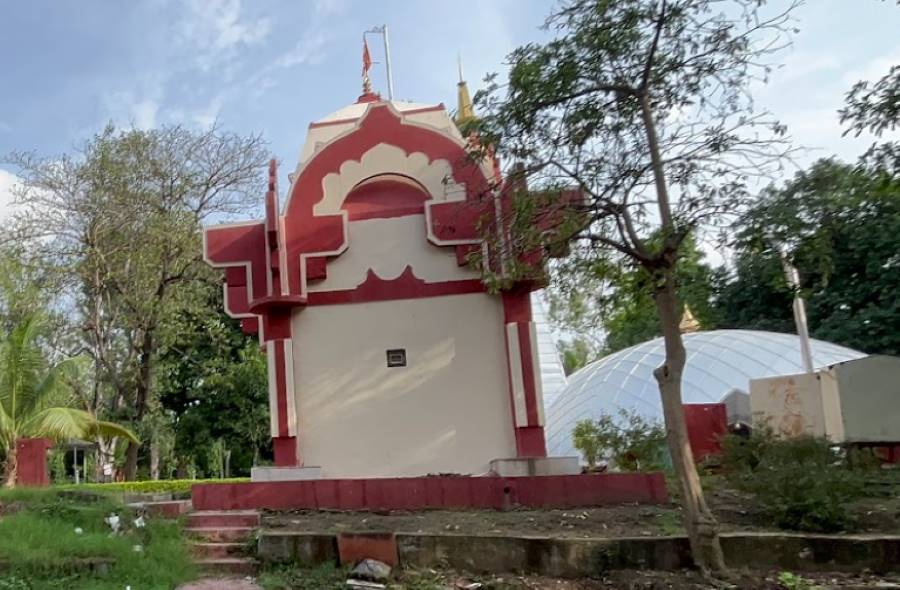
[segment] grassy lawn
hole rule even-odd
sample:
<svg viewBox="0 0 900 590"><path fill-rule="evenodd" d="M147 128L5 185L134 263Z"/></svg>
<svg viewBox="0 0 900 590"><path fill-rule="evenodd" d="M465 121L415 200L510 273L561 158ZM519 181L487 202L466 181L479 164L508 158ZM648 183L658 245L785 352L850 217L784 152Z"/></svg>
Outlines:
<svg viewBox="0 0 900 590"><path fill-rule="evenodd" d="M41 490L0 490L0 590L37 590L63 588L70 590L124 590L128 585L134 590L169 589L196 576L176 522L148 518L144 527L134 525L136 514L110 497L57 489ZM117 514L121 521L121 531L114 536L104 519L111 514ZM93 567L89 564L103 561L107 566Z"/></svg>

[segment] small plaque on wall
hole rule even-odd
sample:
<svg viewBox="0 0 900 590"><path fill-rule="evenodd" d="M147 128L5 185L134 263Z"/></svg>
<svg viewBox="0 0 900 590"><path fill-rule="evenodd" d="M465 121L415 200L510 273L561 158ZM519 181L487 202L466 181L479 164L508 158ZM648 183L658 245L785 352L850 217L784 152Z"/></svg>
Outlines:
<svg viewBox="0 0 900 590"><path fill-rule="evenodd" d="M387 367L405 367L407 363L406 349L389 349L386 351L387 363Z"/></svg>

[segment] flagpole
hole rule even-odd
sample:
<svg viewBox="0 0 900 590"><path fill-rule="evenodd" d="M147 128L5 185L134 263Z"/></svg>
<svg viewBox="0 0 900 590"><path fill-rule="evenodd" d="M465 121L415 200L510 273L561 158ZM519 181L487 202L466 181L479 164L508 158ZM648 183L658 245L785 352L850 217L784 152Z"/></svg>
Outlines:
<svg viewBox="0 0 900 590"><path fill-rule="evenodd" d="M364 37L365 39L365 34L372 33L382 34L383 38L385 57L386 76L387 84L388 99L393 101L393 82L391 62L389 36L387 25L381 25L364 32Z"/></svg>
<svg viewBox="0 0 900 590"><path fill-rule="evenodd" d="M388 92L388 97L390 101L393 101L393 83L391 63L389 39L388 29L386 24L381 27L383 36L385 55L385 61L387 78Z"/></svg>

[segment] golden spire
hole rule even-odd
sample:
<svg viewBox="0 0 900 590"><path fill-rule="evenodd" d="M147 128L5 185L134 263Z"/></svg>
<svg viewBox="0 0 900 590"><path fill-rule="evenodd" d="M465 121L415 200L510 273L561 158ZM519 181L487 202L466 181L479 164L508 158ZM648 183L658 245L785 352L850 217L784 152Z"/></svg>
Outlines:
<svg viewBox="0 0 900 590"><path fill-rule="evenodd" d="M679 325L679 328L682 333L692 333L700 331L701 327L699 321L695 317L687 304L685 304L682 318Z"/></svg>
<svg viewBox="0 0 900 590"><path fill-rule="evenodd" d="M458 55L458 70L459 74L458 91L458 100L457 111L455 121L457 125L461 125L475 118L474 108L466 82L463 75L461 57Z"/></svg>

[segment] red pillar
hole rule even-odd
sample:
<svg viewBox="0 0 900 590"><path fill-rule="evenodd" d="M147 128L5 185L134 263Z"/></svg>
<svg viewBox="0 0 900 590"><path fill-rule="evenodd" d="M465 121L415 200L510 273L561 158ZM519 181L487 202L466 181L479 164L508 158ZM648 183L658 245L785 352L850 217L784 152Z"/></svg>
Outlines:
<svg viewBox="0 0 900 590"><path fill-rule="evenodd" d="M29 487L46 487L50 485L50 481L47 462L47 453L54 443L48 438L27 438L17 440L17 459L18 463L17 474L17 485Z"/></svg>
<svg viewBox="0 0 900 590"><path fill-rule="evenodd" d="M269 313L263 316L264 333L269 375L271 429L275 463L279 467L302 467L302 457L300 453L297 431L296 402L294 392L293 353L290 322L291 318L290 308L276 313Z"/></svg>
<svg viewBox="0 0 900 590"><path fill-rule="evenodd" d="M518 457L547 457L544 429L544 417L540 375L539 361L535 352L537 346L534 325L532 321L530 291L522 287L502 293L503 302L506 346L512 415Z"/></svg>

